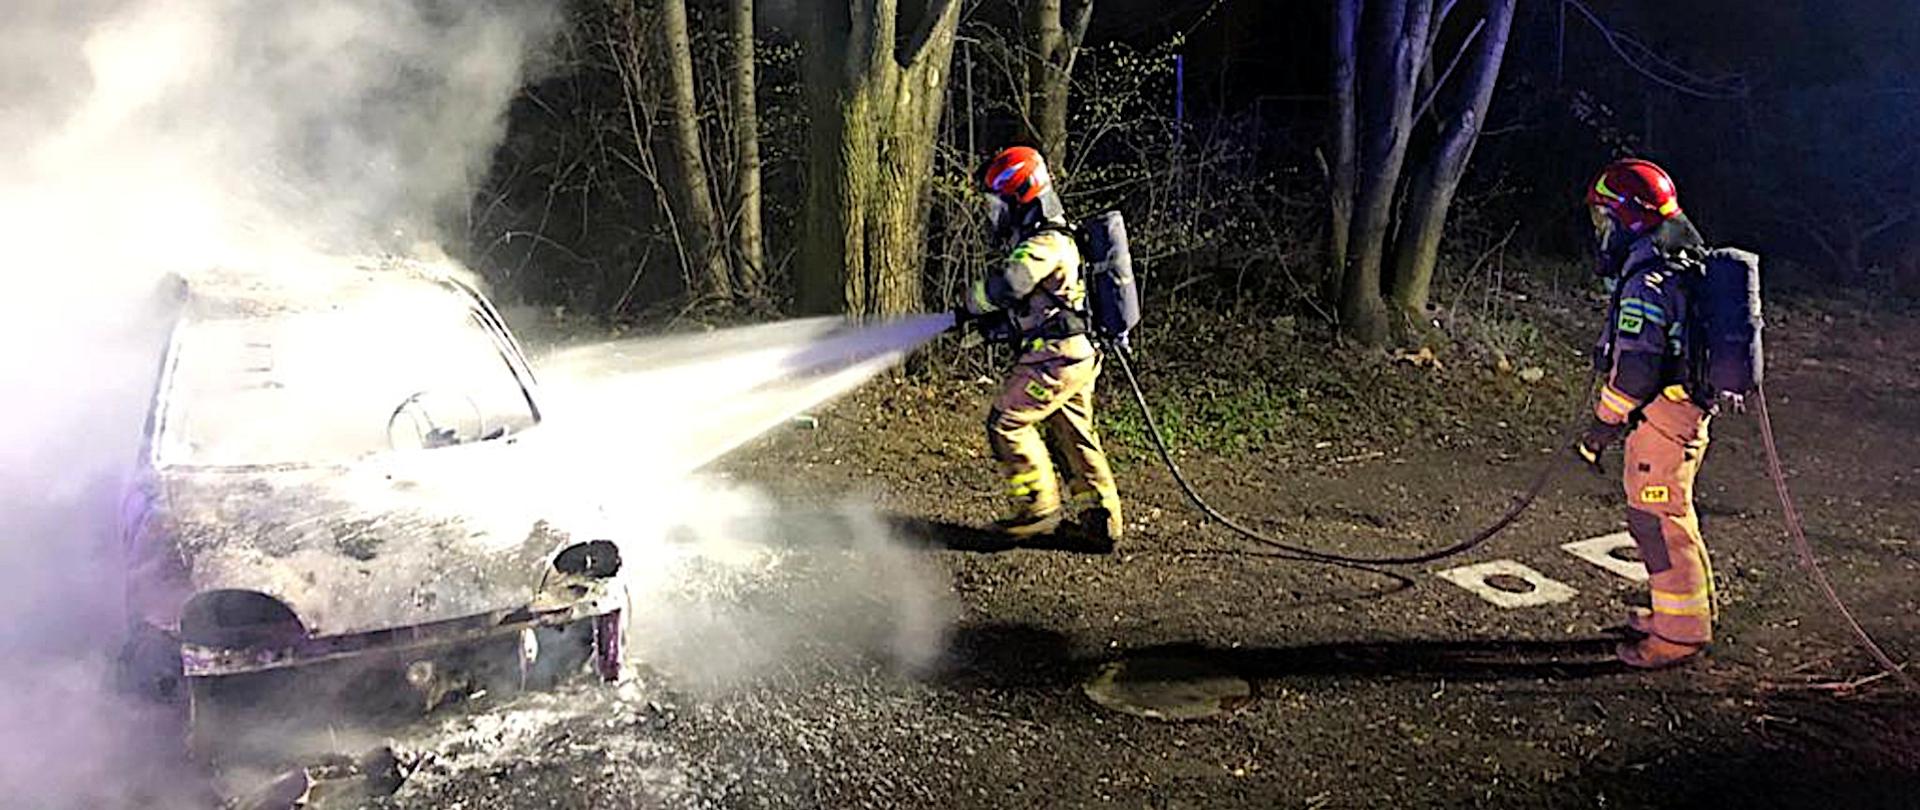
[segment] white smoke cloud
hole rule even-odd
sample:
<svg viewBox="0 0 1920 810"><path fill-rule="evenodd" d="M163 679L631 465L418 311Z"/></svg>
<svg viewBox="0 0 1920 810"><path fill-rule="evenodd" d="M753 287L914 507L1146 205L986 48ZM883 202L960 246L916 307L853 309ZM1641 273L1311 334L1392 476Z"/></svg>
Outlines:
<svg viewBox="0 0 1920 810"><path fill-rule="evenodd" d="M312 251L353 252L434 239L434 226L463 207L503 130L506 105L558 21L557 4L536 0L10 0L0 6L0 225L7 245L0 261L0 388L8 402L0 426L0 613L0 775L0 805L27 807L159 806L168 798L128 784L156 762L136 739L142 714L101 689L121 621L115 521L122 477L133 459L163 339L149 304L163 274L223 266L270 274Z"/></svg>
<svg viewBox="0 0 1920 810"><path fill-rule="evenodd" d="M0 228L5 228L0 333L0 599L0 805L28 807L204 807L204 795L154 787L175 782L160 742L137 732L167 719L104 688L123 625L116 522L166 336L152 305L160 278L217 267L262 274L298 274L316 258L432 244L437 225L457 220L505 127L504 112L561 20L550 0L9 0L0 6ZM830 332L817 323L735 335L673 353L722 355L713 362L569 388L566 373L553 376L561 413L581 416L545 484L554 500L598 488L627 506L601 517L637 537L629 575L636 592L635 649L698 682L723 686L822 640L879 650L910 666L932 658L948 615L936 574L857 506L802 529L757 494L679 478L687 468L869 378L942 327L927 318L863 332ZM687 412L711 417L705 428L674 433L672 471L621 463L665 452L641 432L668 430ZM503 506L541 493L455 483L449 497L490 499ZM793 561L838 566L829 576L784 577ZM663 374L684 384L678 402L658 398ZM598 459L571 458L575 448L598 448Z"/></svg>

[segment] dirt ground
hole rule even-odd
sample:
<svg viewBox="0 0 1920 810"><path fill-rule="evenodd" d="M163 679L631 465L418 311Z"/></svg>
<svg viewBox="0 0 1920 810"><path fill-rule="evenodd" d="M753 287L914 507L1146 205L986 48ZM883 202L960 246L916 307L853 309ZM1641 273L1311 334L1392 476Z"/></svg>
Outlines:
<svg viewBox="0 0 1920 810"><path fill-rule="evenodd" d="M1116 447L1131 532L1115 554L998 546L975 528L993 517L996 487L979 435L989 384L935 377L882 380L732 455L722 473L767 488L798 512L858 497L873 502L950 582L955 615L937 661L910 671L829 638L799 644L777 671L722 691L694 691L651 673L614 689L584 683L436 718L421 735L434 761L382 807L620 807L1913 807L1920 788L1920 701L1874 671L1803 577L1781 529L1753 415L1719 417L1698 497L1723 599L1713 656L1702 665L1651 674L1625 671L1609 658L1624 607L1646 599L1643 587L1561 551L1560 544L1621 530L1619 485L1570 467L1515 527L1466 556L1385 574L1282 560L1199 519L1144 447ZM1770 312L1772 407L1794 489L1820 553L1863 621L1900 659L1920 646L1915 580L1920 508L1920 319L1823 304ZM1403 441L1354 446L1304 440L1239 454L1186 453L1181 461L1219 507L1300 543L1356 554L1397 554L1454 541L1498 513L1540 465L1564 416L1462 411L1453 431L1477 441ZM1084 696L1080 685L1105 663L1160 656L1195 660L1248 679L1254 696L1223 716L1174 724L1107 711ZM1578 591L1569 602L1500 609L1433 573L1490 559L1514 559ZM838 549L822 549L809 574L831 584ZM1548 375L1578 378L1577 360Z"/></svg>

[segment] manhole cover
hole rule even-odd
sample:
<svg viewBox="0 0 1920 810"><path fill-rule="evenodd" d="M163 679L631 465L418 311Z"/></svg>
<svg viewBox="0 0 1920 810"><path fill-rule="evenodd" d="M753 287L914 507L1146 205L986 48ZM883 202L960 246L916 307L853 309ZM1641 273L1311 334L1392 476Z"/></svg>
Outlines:
<svg viewBox="0 0 1920 810"><path fill-rule="evenodd" d="M1526 579L1517 575L1502 573L1487 575L1484 581L1490 587L1503 592L1515 594L1526 594L1535 590L1535 585Z"/></svg>
<svg viewBox="0 0 1920 810"><path fill-rule="evenodd" d="M1253 700L1250 684L1244 679L1200 661L1170 658L1146 658L1118 661L1107 665L1083 686L1085 693L1098 704L1114 711L1157 720L1189 720L1209 717L1243 708Z"/></svg>

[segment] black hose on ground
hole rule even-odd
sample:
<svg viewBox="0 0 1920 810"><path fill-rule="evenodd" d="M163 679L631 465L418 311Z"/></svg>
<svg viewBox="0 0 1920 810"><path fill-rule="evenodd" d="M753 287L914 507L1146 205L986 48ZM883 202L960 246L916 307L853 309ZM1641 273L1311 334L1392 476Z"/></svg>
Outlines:
<svg viewBox="0 0 1920 810"><path fill-rule="evenodd" d="M1103 349L1117 359L1137 403L1159 456L1182 491L1202 513L1249 540L1287 553L1305 561L1347 566L1418 565L1465 553L1486 542L1513 524L1532 504L1557 475L1566 458L1557 453L1544 464L1527 489L1497 520L1463 541L1440 549L1410 556L1371 558L1346 556L1286 543L1238 523L1209 504L1187 477L1174 459L1132 368L1130 354L1126 347L1111 341L1103 341Z"/></svg>
<svg viewBox="0 0 1920 810"><path fill-rule="evenodd" d="M1920 692L1920 684L1889 656L1861 624L1841 598L1815 557L1805 533L1803 523L1789 491L1777 449L1763 385L1756 392L1760 427L1769 472L1782 507L1783 523L1805 569L1821 594L1842 618L1861 648L1867 652L1887 674L1898 680L1910 690Z"/></svg>
<svg viewBox="0 0 1920 810"><path fill-rule="evenodd" d="M1160 458L1184 494L1204 514L1243 537L1306 561L1352 567L1423 564L1470 551L1510 527L1535 501L1557 474L1563 457L1557 454L1543 466L1527 489L1499 519L1460 543L1425 553L1400 557L1365 558L1334 554L1279 541L1235 521L1209 504L1185 475L1173 457L1137 379L1126 346L1104 341L1104 349L1118 360ZM1859 644L1885 672L1911 690L1920 692L1920 684L1887 654L1844 603L1814 555L1786 481L1777 449L1763 386L1756 391L1759 422L1770 475L1783 510L1783 522L1803 566L1823 597L1838 613Z"/></svg>

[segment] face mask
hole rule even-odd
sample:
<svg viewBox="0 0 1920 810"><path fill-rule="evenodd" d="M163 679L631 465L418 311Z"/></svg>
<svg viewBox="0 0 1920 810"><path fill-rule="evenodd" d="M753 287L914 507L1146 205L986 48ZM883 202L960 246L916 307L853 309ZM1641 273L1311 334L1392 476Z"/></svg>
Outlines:
<svg viewBox="0 0 1920 810"><path fill-rule="evenodd" d="M1595 237L1595 275L1604 278L1612 278L1618 274L1625 259L1624 239L1620 238L1624 233L1614 219L1604 208L1590 205L1589 210Z"/></svg>
<svg viewBox="0 0 1920 810"><path fill-rule="evenodd" d="M987 198L987 221L989 225L989 233L992 243L997 246L1005 246L1012 241L1016 225L1012 209L1001 196L989 194Z"/></svg>

